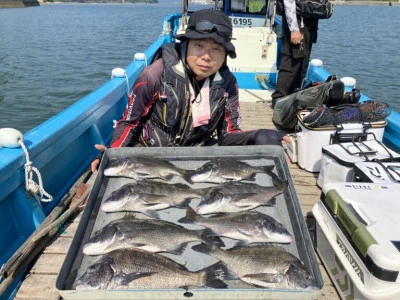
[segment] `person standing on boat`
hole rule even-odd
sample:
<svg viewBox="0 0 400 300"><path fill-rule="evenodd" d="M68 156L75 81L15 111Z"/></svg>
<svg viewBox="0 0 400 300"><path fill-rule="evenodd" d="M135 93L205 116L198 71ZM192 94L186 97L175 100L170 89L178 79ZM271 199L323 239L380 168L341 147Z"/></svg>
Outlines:
<svg viewBox="0 0 400 300"><path fill-rule="evenodd" d="M296 12L296 0L283 0L282 23L282 39L281 62L279 68L277 83L274 93L271 95L272 99L272 108L274 108L277 99L291 94L301 87L307 72L312 45L317 39L318 19L306 18L301 18Z"/></svg>
<svg viewBox="0 0 400 300"><path fill-rule="evenodd" d="M232 22L223 12L207 9L194 12L190 18L185 32L174 37L181 42L164 45L161 52L161 58L157 59L141 73L135 83L126 109L121 120L117 124L112 138L111 147L143 146L147 147L192 146L211 145L217 143L221 145L281 145L282 139L289 143L289 138L278 131L265 129L246 131L240 130L241 117L237 82L226 63L228 54L232 59L236 57L235 46L231 43L232 35ZM99 160L92 162L92 170L96 170ZM104 151L104 146L98 148Z"/></svg>

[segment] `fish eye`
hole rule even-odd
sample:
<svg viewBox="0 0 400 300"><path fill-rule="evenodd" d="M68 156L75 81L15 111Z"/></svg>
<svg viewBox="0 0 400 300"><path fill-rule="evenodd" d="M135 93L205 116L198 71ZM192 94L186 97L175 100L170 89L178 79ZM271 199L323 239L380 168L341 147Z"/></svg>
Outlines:
<svg viewBox="0 0 400 300"><path fill-rule="evenodd" d="M215 196L218 201L221 201L223 198L223 194L222 193L218 191Z"/></svg>
<svg viewBox="0 0 400 300"><path fill-rule="evenodd" d="M204 165L200 168L200 171L204 172L208 172L212 171L213 165L210 163L208 163Z"/></svg>

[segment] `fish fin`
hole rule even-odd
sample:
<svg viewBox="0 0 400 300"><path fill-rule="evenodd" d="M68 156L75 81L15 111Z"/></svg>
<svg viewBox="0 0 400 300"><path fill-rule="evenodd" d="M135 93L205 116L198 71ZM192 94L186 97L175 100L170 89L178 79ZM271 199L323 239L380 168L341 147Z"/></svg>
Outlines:
<svg viewBox="0 0 400 300"><path fill-rule="evenodd" d="M127 242L125 246L125 247L129 246L127 247L140 248L144 246L149 245L147 244L141 243L137 243L133 241L131 242Z"/></svg>
<svg viewBox="0 0 400 300"><path fill-rule="evenodd" d="M188 199L186 199L177 206L179 208L184 208L188 207L191 200L189 197Z"/></svg>
<svg viewBox="0 0 400 300"><path fill-rule="evenodd" d="M216 288L227 288L227 284L224 282L222 280L228 272L227 266L223 263L222 262L218 262L214 264L199 271L200 272L204 271L205 273L206 271L206 280L205 284L207 287Z"/></svg>
<svg viewBox="0 0 400 300"><path fill-rule="evenodd" d="M245 199L253 197L258 195L257 193L247 192L245 193L240 193L229 195L232 199L232 201L243 201L243 199Z"/></svg>
<svg viewBox="0 0 400 300"><path fill-rule="evenodd" d="M236 206L242 210L250 210L258 206L253 203L246 203L242 201L243 202L238 201L240 202L235 203Z"/></svg>
<svg viewBox="0 0 400 300"><path fill-rule="evenodd" d="M237 242L232 246L232 248L237 247L241 247L249 244L245 241L241 240Z"/></svg>
<svg viewBox="0 0 400 300"><path fill-rule="evenodd" d="M276 197L273 197L263 205L267 206L275 206L276 204Z"/></svg>
<svg viewBox="0 0 400 300"><path fill-rule="evenodd" d="M207 245L202 243L201 244L195 245L192 247L192 251L193 249L194 251L206 254L208 254L212 252L212 250L210 246L211 245Z"/></svg>
<svg viewBox="0 0 400 300"><path fill-rule="evenodd" d="M134 212L129 212L131 211L127 212L126 213L123 217L123 219L135 219L136 217L136 213Z"/></svg>
<svg viewBox="0 0 400 300"><path fill-rule="evenodd" d="M225 247L225 244L222 239L218 236L208 236L207 232L207 228L206 231L205 229L201 235L201 240L202 238L203 242L213 247L214 246L221 247Z"/></svg>
<svg viewBox="0 0 400 300"><path fill-rule="evenodd" d="M168 250L168 254L169 253L177 255L181 255L184 252L187 247L188 243L184 243L180 244L177 248L172 250Z"/></svg>
<svg viewBox="0 0 400 300"><path fill-rule="evenodd" d="M169 181L176 175L171 173L169 174L168 174L164 176L162 176L162 179L165 180Z"/></svg>
<svg viewBox="0 0 400 300"><path fill-rule="evenodd" d="M160 219L160 217L158 213L156 212L158 211L152 210L145 210L143 211L142 212L142 213L152 218L156 219Z"/></svg>
<svg viewBox="0 0 400 300"><path fill-rule="evenodd" d="M168 200L168 197L164 195L151 194L145 193L138 193L138 197L148 205L151 206L151 205L155 205L159 203L164 203L167 198Z"/></svg>
<svg viewBox="0 0 400 300"><path fill-rule="evenodd" d="M247 274L242 277L242 279L246 279L247 278L265 282L270 283L277 283L281 281L282 281L282 275L281 277L279 273L255 273L251 274ZM249 281L244 280L247 282Z"/></svg>
<svg viewBox="0 0 400 300"><path fill-rule="evenodd" d="M155 272L133 272L135 273L123 274L118 275L119 283L122 285L127 285L131 282L139 278L141 278L151 276L151 275L157 273Z"/></svg>
<svg viewBox="0 0 400 300"><path fill-rule="evenodd" d="M191 188L190 186L184 183L174 183L173 185L178 189L184 189Z"/></svg>
<svg viewBox="0 0 400 300"><path fill-rule="evenodd" d="M188 205L186 209L186 216L178 220L179 223L185 223L190 224L194 223L195 220L198 215L193 208Z"/></svg>
<svg viewBox="0 0 400 300"><path fill-rule="evenodd" d="M205 228L204 233L205 231L205 235L211 237L215 237L219 235L211 228Z"/></svg>

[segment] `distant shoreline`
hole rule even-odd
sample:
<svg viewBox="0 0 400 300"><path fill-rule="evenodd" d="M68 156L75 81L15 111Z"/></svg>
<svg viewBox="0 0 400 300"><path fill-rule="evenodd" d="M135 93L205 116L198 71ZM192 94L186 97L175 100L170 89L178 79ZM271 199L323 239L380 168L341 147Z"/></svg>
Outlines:
<svg viewBox="0 0 400 300"><path fill-rule="evenodd" d="M4 0L0 2L0 8L12 8L29 6L44 5L49 4L70 3L79 3L78 1L74 2L57 2L59 1L51 2L43 2L43 0L23 0L19 1L13 0ZM390 4L393 6L400 6L400 0L392 1L341 1L335 0L331 1L333 5L337 6L341 5L358 6L390 6ZM107 2L101 1L103 2L92 2L92 4L96 3L100 3L107 4ZM136 3L142 3L141 1ZM108 2L111 3L116 3L114 2ZM89 2L85 4L90 4ZM156 4L158 3L153 3Z"/></svg>
<svg viewBox="0 0 400 300"><path fill-rule="evenodd" d="M391 3L393 7L394 6L400 6L400 2L396 0L397 1L331 1L333 5L341 5L362 6L360 5L367 6L390 6L389 3Z"/></svg>

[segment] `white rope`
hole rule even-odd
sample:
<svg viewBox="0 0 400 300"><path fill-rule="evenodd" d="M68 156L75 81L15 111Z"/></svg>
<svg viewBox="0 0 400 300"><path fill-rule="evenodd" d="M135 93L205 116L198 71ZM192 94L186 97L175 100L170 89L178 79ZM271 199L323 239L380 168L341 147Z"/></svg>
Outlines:
<svg viewBox="0 0 400 300"><path fill-rule="evenodd" d="M41 175L38 169L37 168L32 166L32 163L29 158L29 154L27 149L24 144L22 139L18 139L18 141L24 151L26 157L25 170L25 187L26 191L32 193L33 196L39 201L45 202L49 202L53 200L53 197L47 193L44 189ZM38 183L36 183L33 179L33 173L35 173L37 177L38 181ZM38 193L40 193L40 197L39 198ZM43 198L46 197L48 198Z"/></svg>

